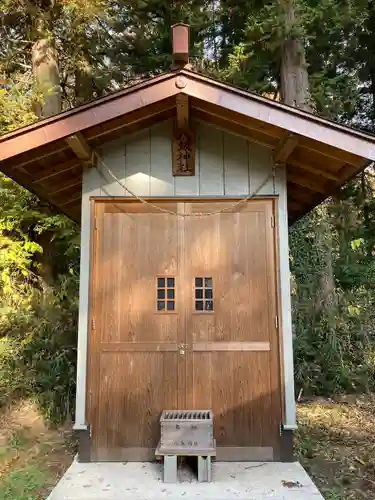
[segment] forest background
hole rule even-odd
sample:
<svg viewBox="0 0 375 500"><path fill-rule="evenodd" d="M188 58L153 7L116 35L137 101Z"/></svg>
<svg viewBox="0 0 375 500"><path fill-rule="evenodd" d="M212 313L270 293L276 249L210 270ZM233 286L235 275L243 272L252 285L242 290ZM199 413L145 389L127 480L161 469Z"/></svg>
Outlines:
<svg viewBox="0 0 375 500"><path fill-rule="evenodd" d="M367 0L211 0L168 1L164 0L0 0L0 134L83 103L167 70L172 63L170 25L183 20L191 25L191 62L194 69L221 80L351 126L375 133L375 3ZM371 165L364 172L290 228L290 258L292 277L293 325L295 340L295 375L297 396L368 392L375 390L375 172ZM79 227L5 176L0 176L0 408L25 397L35 397L46 417L56 422L73 419L74 406L79 262Z"/></svg>

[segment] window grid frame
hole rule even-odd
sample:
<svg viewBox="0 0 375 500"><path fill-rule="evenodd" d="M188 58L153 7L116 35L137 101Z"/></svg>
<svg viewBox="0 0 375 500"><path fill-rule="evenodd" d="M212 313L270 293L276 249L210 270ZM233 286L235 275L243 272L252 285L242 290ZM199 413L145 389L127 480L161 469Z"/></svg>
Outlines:
<svg viewBox="0 0 375 500"><path fill-rule="evenodd" d="M199 275L194 277L193 288L194 291L193 296L193 309L195 314L211 314L215 312L214 309L213 281L212 276ZM201 292L202 297L197 297L197 292ZM202 309L198 309L197 306L198 302L201 306L202 304ZM209 302L211 305L211 309L207 309L207 305ZM209 292L210 297L205 294Z"/></svg>
<svg viewBox="0 0 375 500"><path fill-rule="evenodd" d="M156 308L155 313L160 314L176 314L176 276L168 274L169 275L156 275ZM172 290L173 298L168 298L168 292ZM164 298L159 297L159 292L163 292ZM173 285L167 280L173 279ZM173 309L168 309L169 305L171 305ZM159 309L159 303L162 308ZM163 283L159 282L163 279ZM164 307L160 304L164 303Z"/></svg>

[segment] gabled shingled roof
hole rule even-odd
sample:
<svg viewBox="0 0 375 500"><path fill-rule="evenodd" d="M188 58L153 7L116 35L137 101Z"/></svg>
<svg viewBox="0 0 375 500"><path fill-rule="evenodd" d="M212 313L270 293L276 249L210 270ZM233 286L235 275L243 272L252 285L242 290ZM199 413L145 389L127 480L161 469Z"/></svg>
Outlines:
<svg viewBox="0 0 375 500"><path fill-rule="evenodd" d="M0 137L0 170L75 220L80 221L82 170L86 162L90 160L90 151L110 140L176 116L176 96L181 93L188 95L191 116L264 145L272 149L276 163L285 163L287 167L288 193L288 207L291 222L303 215L328 196L334 194L342 185L375 159L375 136L334 123L311 114L219 82L186 69L182 69L160 75L89 103L19 129Z"/></svg>

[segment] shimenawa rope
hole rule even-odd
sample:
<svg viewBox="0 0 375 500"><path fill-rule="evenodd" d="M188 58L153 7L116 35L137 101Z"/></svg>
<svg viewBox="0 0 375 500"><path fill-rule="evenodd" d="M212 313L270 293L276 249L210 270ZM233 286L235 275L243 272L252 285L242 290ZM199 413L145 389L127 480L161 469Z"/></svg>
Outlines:
<svg viewBox="0 0 375 500"><path fill-rule="evenodd" d="M143 204L149 206L158 211L168 214L180 217L198 217L219 215L226 212L230 212L242 204L250 200L260 192L260 191L267 183L271 178L275 178L275 166L273 166L272 172L269 174L256 190L246 197L241 199L234 203L226 206L220 210L212 212L201 212L185 214L172 211L155 204L134 193L125 183L118 178L106 164L99 154L95 151L95 155L103 168L110 176L117 183L127 192ZM106 180L104 173L98 168L100 175Z"/></svg>

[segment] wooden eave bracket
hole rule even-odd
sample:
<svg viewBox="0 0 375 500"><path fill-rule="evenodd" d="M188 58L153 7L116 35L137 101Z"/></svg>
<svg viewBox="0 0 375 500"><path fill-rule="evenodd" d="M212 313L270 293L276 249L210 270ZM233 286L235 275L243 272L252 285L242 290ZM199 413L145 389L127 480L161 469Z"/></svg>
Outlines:
<svg viewBox="0 0 375 500"><path fill-rule="evenodd" d="M299 140L298 136L292 133L289 133L282 137L279 142L276 146L273 153L273 158L276 165L284 165L287 163L288 159L298 145Z"/></svg>
<svg viewBox="0 0 375 500"><path fill-rule="evenodd" d="M84 137L82 133L78 132L74 134L65 138L66 143L74 153L85 165L93 167L96 166L96 157L95 153L90 146Z"/></svg>

